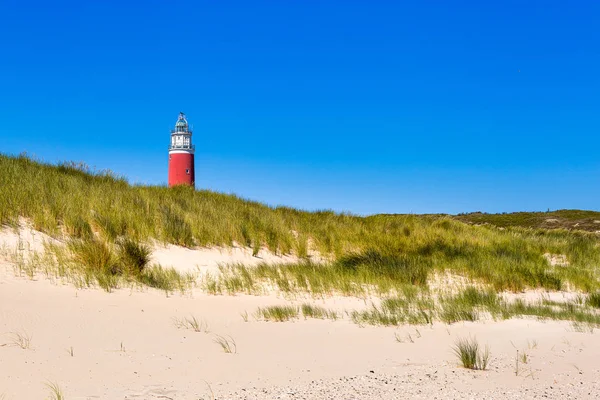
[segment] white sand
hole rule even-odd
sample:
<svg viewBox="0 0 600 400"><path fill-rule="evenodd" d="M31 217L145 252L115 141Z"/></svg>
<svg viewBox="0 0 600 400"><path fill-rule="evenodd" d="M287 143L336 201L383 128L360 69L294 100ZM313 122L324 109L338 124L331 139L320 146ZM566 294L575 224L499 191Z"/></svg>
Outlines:
<svg viewBox="0 0 600 400"><path fill-rule="evenodd" d="M256 256L252 256L252 249L249 247L236 246L232 247L221 247L199 248L191 249L170 244L166 245L156 243L152 245L152 263L158 263L165 267L172 267L181 272L217 273L219 265L240 263L249 266L254 266L262 262L272 264L297 262L299 258L289 255L277 255L265 249L261 249Z"/></svg>
<svg viewBox="0 0 600 400"><path fill-rule="evenodd" d="M154 240L150 245L152 251L151 264L157 263L164 267L172 267L183 273L217 273L219 265L232 264L243 264L247 266L254 266L260 263L279 264L298 262L299 258L291 255L275 254L264 247L260 250L257 255L253 257L253 251L251 247L235 244L230 247L215 246L211 247L187 248L170 244L163 244ZM61 244L62 241L35 230L25 219L21 219L18 228L0 227L0 254L17 250L26 258L33 252L44 252L44 243ZM321 262L325 259L316 251L309 251L309 257L314 262Z"/></svg>
<svg viewBox="0 0 600 400"><path fill-rule="evenodd" d="M34 280L15 277L10 263L3 261L0 265L0 399L41 399L50 396L45 382L55 382L64 390L65 399L211 399L211 389L217 399L386 399L405 398L442 399L465 398L599 398L600 350L597 333L575 331L569 323L521 320L394 328L358 327L347 318L337 321L303 320L281 323L257 321L251 316L246 323L240 314L246 312L252 315L258 306L288 302L273 296L209 296L197 291L187 295L168 296L156 290L140 291L118 290L111 294L95 289L78 290L71 286L54 284L41 277ZM470 335L490 346L492 357L489 371L470 371L459 367L451 348L457 338ZM366 307L364 300L331 297L314 303L339 310L350 310ZM210 333L199 333L177 327L172 319L193 316L206 322ZM225 354L214 341L216 335L231 335L237 343L238 354ZM32 336L29 350L16 346L11 331ZM515 377L515 358L517 349L528 354L529 360ZM212 259L188 264L215 265ZM169 249L157 256L168 262Z"/></svg>

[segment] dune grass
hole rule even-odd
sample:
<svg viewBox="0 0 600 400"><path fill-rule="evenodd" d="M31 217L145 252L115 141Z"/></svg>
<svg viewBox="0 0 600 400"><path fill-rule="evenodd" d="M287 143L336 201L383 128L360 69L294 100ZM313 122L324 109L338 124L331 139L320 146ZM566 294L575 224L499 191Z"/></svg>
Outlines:
<svg viewBox="0 0 600 400"><path fill-rule="evenodd" d="M215 335L214 339L213 339L215 343L216 343L220 346L224 353L231 354L236 354L237 352L237 346L236 342L233 337L232 337L228 335L225 336L221 335Z"/></svg>
<svg viewBox="0 0 600 400"><path fill-rule="evenodd" d="M453 350L455 354L460 361L463 367L466 368L476 370L486 370L489 363L490 353L488 348L482 349L475 338L462 338L457 340Z"/></svg>
<svg viewBox="0 0 600 400"><path fill-rule="evenodd" d="M195 190L187 187L133 186L109 171L94 171L82 163L64 163L57 166L41 163L25 156L15 157L0 155L0 176L4 177L0 190L0 224L17 224L19 217L29 218L36 229L55 236L66 235L80 239L88 239L100 230L105 237L114 240L119 237L127 237L139 240L152 238L183 246L230 245L234 242L253 247L257 253L263 246L280 253L292 253L307 256L308 237L312 238L316 246L326 252L340 251L345 244L337 237L341 228L356 237L361 231L361 218L327 211L310 213L282 207L271 207L255 202L247 201L235 196Z"/></svg>
<svg viewBox="0 0 600 400"><path fill-rule="evenodd" d="M590 292L599 289L598 271L600 264L600 252L596 235L563 231L538 231L516 228L509 231L486 227L471 227L452 220L436 220L430 221L414 219L412 236L382 236L374 243L367 242L370 247L340 255L331 262L315 263L309 260L302 260L294 264L263 264L250 269L240 265L232 265L222 269L222 274L210 281L210 288L206 285L208 292L260 292L261 282L285 292L310 292L314 294L329 294L336 293L355 296L365 296L369 294L387 295L408 285L425 288L434 274L446 272L488 285L496 291L506 291L519 292L527 289L538 288L553 290L575 289ZM551 265L544 254L563 254L569 262L568 267Z"/></svg>
<svg viewBox="0 0 600 400"><path fill-rule="evenodd" d="M488 287L495 292L507 291L518 292L534 288L550 290L578 290L585 293L600 292L599 270L600 262L599 236L594 233L563 229L535 229L522 222L522 216L512 216L515 226L476 225L459 221L457 217L433 215L379 215L364 217L328 211L307 212L284 207L272 207L233 196L184 187L134 186L109 171L93 171L83 164L67 163L52 165L41 163L24 156L15 157L0 155L0 224L17 226L20 217L25 217L35 228L65 241L68 245L51 249L57 264L55 271L60 276L76 276L81 287L97 284L109 291L124 284L142 284L171 291L191 285L192 277L180 275L176 271L148 265L149 249L143 244L153 239L184 246L232 245L236 243L252 248L256 256L262 248L281 254L294 254L300 258L296 264L276 265L262 264L255 268L236 265L223 267L219 276L206 276L201 286L210 293L260 293L270 287L286 293L308 292L318 296L337 294L365 297L373 294L390 299L382 304L385 318L395 318L401 314L410 320L426 321L432 318L432 306L423 294L416 303L395 296L409 289L426 294L433 276L448 273ZM464 305L466 299L436 307L436 317L448 321L478 318L479 310ZM45 265L46 261L20 260L19 272L30 275ZM548 255L564 257L568 265L551 265ZM314 252L319 253L326 262L315 262ZM596 218L587 214L574 214L573 218ZM595 300L592 295L588 302L592 306Z"/></svg>
<svg viewBox="0 0 600 400"><path fill-rule="evenodd" d="M50 393L50 399L53 400L64 400L65 398L62 388L56 383L52 382L46 382L45 384L48 389Z"/></svg>
<svg viewBox="0 0 600 400"><path fill-rule="evenodd" d="M336 311L328 309L308 303L303 303L300 307L289 305L281 305L262 307L258 308L255 314L256 318L261 318L266 321L283 322L298 319L301 314L304 318L325 319L336 320L341 317Z"/></svg>
<svg viewBox="0 0 600 400"><path fill-rule="evenodd" d="M461 221L473 224L489 224L500 227L513 227L517 226L521 227L541 229L559 229L580 230L594 232L600 230L600 212L583 210L556 210L558 211L536 212L520 212L493 214L477 212L460 214L454 217Z"/></svg>
<svg viewBox="0 0 600 400"><path fill-rule="evenodd" d="M28 332L24 331L17 331L8 333L9 339L9 345L18 347L25 350L30 349L31 347L32 336Z"/></svg>
<svg viewBox="0 0 600 400"><path fill-rule="evenodd" d="M206 320L202 318L199 319L192 315L193 316L181 318L174 318L174 323L177 328L184 329L189 329L199 333L208 333L210 332L208 324Z"/></svg>
<svg viewBox="0 0 600 400"><path fill-rule="evenodd" d="M73 239L69 241L66 249L54 247L52 254L57 255L59 264L66 268L77 271L84 277L85 286L89 286L95 282L101 287L108 291L127 283L137 283L163 290L167 292L172 292L176 290L184 291L191 286L193 278L180 273L172 268L164 268L159 265L149 265L150 250L146 245L138 243L131 239L122 239L115 243L96 238L90 239Z"/></svg>
<svg viewBox="0 0 600 400"><path fill-rule="evenodd" d="M305 319L307 318L336 320L341 317L336 311L328 309L308 303L303 303L301 306L301 312Z"/></svg>
<svg viewBox="0 0 600 400"><path fill-rule="evenodd" d="M591 293L588 295L587 302L588 305L595 308L600 308L600 292L594 292L596 293Z"/></svg>
<svg viewBox="0 0 600 400"><path fill-rule="evenodd" d="M502 267L501 273L511 272L510 266L516 262L525 264L530 273L524 274L517 270L511 274L517 288L524 285L557 285L561 283L543 274L547 264L542 253L564 254L578 270L585 270L591 261L599 261L596 235L562 230L550 231L520 228L501 230L464 224L446 216L382 215L363 217L329 211L307 212L284 207L271 207L234 196L184 187L134 186L109 171L93 171L84 164L64 163L57 166L41 163L24 156L15 157L0 155L0 176L4 177L0 190L0 224L17 224L19 217L25 217L32 221L34 228L53 235L67 235L76 239L89 240L96 231L111 242L121 237L139 240L152 238L183 246L230 245L236 242L258 250L264 247L274 252L308 257L315 250L335 258L344 257L339 267L357 268L368 263L376 269L372 272L408 274L405 279L415 284L422 283L432 265L449 261L475 275L489 274L489 279L500 280L487 264Z"/></svg>
<svg viewBox="0 0 600 400"><path fill-rule="evenodd" d="M288 321L293 319L297 319L299 315L299 311L298 307L292 306L269 306L265 307L259 307L256 312L256 316L259 318L262 318L267 321L274 321L279 322Z"/></svg>
<svg viewBox="0 0 600 400"><path fill-rule="evenodd" d="M600 313L586 302L571 301L559 302L553 302L542 299L536 301L528 302L518 298L513 300L506 299L491 288L483 289L472 287L468 287L453 295L435 295L429 292L422 291L417 294L401 293L395 296L382 299L379 305L373 304L365 310L352 312L351 317L354 322L361 325L371 325L394 326L405 324L419 324L428 325L436 321L450 324L462 321L477 321L483 319L501 320L519 317L528 317L543 320L564 320L595 327L600 325Z"/></svg>
<svg viewBox="0 0 600 400"><path fill-rule="evenodd" d="M182 293L191 289L195 282L196 277L192 274L181 273L173 268L165 268L158 264L148 265L151 253L148 246L136 242L130 239L112 243L97 237L87 239L68 239L65 244L46 243L44 252L33 251L26 253L18 249L5 251L2 255L12 261L16 275L24 275L32 279L36 274L41 273L52 279L56 278L70 282L79 288L98 286L109 292L117 288L131 286L147 286L162 290L168 294L178 291Z"/></svg>

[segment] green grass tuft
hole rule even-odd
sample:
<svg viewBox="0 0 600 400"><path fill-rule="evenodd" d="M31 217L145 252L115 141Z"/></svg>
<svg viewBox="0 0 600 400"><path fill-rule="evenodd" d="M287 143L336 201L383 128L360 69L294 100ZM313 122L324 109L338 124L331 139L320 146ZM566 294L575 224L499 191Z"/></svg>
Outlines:
<svg viewBox="0 0 600 400"><path fill-rule="evenodd" d="M455 344L453 351L460 361L462 366L465 368L476 370L486 370L489 363L490 354L489 348L481 349L479 344L476 339L472 338L469 339L461 338Z"/></svg>
<svg viewBox="0 0 600 400"><path fill-rule="evenodd" d="M596 293L591 293L588 295L587 302L588 305L595 308L600 308L600 292L594 292Z"/></svg>
<svg viewBox="0 0 600 400"><path fill-rule="evenodd" d="M332 310L317 306L307 303L301 304L301 309L302 315L306 318L324 319L337 320L339 317L338 313Z"/></svg>
<svg viewBox="0 0 600 400"><path fill-rule="evenodd" d="M45 384L48 389L50 392L50 399L53 400L64 400L65 398L62 388L56 383L50 382L48 382Z"/></svg>
<svg viewBox="0 0 600 400"><path fill-rule="evenodd" d="M137 275L141 274L150 261L151 250L148 246L129 238L123 238L117 242L118 254L119 262L130 275Z"/></svg>
<svg viewBox="0 0 600 400"><path fill-rule="evenodd" d="M297 307L291 306L267 306L269 307L259 308L256 313L257 317L261 317L268 321L275 321L279 322L288 321L292 319L297 319L299 315L299 311Z"/></svg>
<svg viewBox="0 0 600 400"><path fill-rule="evenodd" d="M230 336L215 335L214 342L218 344L226 354L233 354L237 353L237 345L235 340Z"/></svg>

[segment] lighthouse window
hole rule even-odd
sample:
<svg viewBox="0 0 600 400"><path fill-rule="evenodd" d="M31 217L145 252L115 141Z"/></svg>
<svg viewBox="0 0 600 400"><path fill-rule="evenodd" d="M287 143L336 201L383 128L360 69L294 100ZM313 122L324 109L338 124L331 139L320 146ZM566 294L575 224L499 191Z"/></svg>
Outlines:
<svg viewBox="0 0 600 400"><path fill-rule="evenodd" d="M186 174L190 175L189 174L189 169L186 169Z"/></svg>

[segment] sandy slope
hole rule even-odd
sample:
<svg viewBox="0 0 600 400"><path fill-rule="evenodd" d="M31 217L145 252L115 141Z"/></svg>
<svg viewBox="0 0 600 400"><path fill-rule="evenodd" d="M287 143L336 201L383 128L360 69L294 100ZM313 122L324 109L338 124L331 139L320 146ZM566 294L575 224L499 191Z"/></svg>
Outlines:
<svg viewBox="0 0 600 400"><path fill-rule="evenodd" d="M274 264L277 263L288 263L298 261L297 257L286 255L276 255L263 248L256 256L252 256L252 249L248 247L237 246L233 247L216 247L191 249L173 245L163 245L155 242L152 246L152 263L158 263L165 267L172 267L181 272L217 273L219 265L238 263L249 266L253 266L262 262Z"/></svg>
<svg viewBox="0 0 600 400"><path fill-rule="evenodd" d="M265 248L261 249L255 257L252 248L235 244L231 247L217 246L191 249L170 244L163 244L154 240L150 245L152 251L151 264L157 263L165 267L172 267L183 273L217 273L219 265L239 263L249 266L253 266L263 262L273 264L297 262L298 258L294 256L274 254ZM33 252L43 252L45 243L61 244L61 241L35 230L25 219L21 219L18 228L0 227L0 254L17 250L26 257ZM324 259L317 253L312 250L309 254L312 261L319 262Z"/></svg>
<svg viewBox="0 0 600 400"><path fill-rule="evenodd" d="M240 313L253 314L257 307L289 301L275 296L209 296L199 292L167 297L163 292L119 290L109 294L96 289L78 290L71 286L55 284L43 278L32 280L15 277L11 265L5 261L0 264L0 399L42 399L50 394L43 382L54 382L62 387L67 399L210 399L212 391L217 399L277 399L514 398L599 398L600 350L597 333L579 332L567 323L520 320L395 328L357 327L346 318L338 321L302 320L283 323L268 323L250 318L246 323ZM490 371L469 371L458 367L451 348L456 338L472 335L490 346L492 356ZM361 299L331 298L314 303L339 310L351 310L366 306ZM173 319L192 315L207 322L209 333L178 328ZM238 354L225 354L214 340L217 335L230 335L237 343ZM12 331L32 336L29 350L15 346ZM517 349L528 354L529 360L515 377L515 358Z"/></svg>

